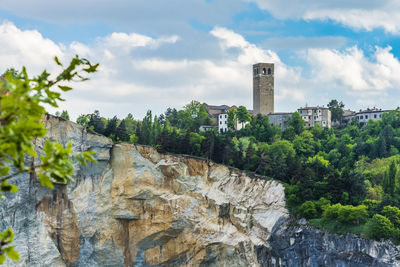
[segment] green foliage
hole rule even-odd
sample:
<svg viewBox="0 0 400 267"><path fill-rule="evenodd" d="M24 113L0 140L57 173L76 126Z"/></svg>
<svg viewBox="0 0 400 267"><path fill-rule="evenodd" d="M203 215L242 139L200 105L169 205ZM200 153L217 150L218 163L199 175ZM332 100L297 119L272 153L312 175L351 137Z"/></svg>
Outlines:
<svg viewBox="0 0 400 267"><path fill-rule="evenodd" d="M242 124L242 128L244 123L250 121L250 115L247 109L243 106L239 106L237 110L236 115L238 122Z"/></svg>
<svg viewBox="0 0 400 267"><path fill-rule="evenodd" d="M236 112L237 112L235 108L230 108L232 109L229 109L227 113L228 117L227 124L228 124L228 128L232 130L235 129L237 120Z"/></svg>
<svg viewBox="0 0 400 267"><path fill-rule="evenodd" d="M382 238L388 238L392 237L393 233L394 233L395 229L393 225L388 218L379 214L375 214L372 219L367 225L367 236L370 238L378 240Z"/></svg>
<svg viewBox="0 0 400 267"><path fill-rule="evenodd" d="M393 225L398 228L400 227L400 209L396 207L390 206L385 206L382 211L381 213L387 218L388 218Z"/></svg>
<svg viewBox="0 0 400 267"><path fill-rule="evenodd" d="M341 102L339 102L335 99L329 102L327 106L331 112L331 117L332 121L337 121L341 122L342 121L344 104Z"/></svg>
<svg viewBox="0 0 400 267"><path fill-rule="evenodd" d="M299 215L307 219L311 219L316 217L317 216L317 212L316 207L314 203L315 202L309 201L305 201L299 208Z"/></svg>
<svg viewBox="0 0 400 267"><path fill-rule="evenodd" d="M38 76L33 78L28 76L25 66L20 73L13 70L6 71L0 78L0 126L0 179L1 183L0 190L4 192L16 192L19 188L8 182L18 174L27 172L37 175L42 185L52 188L54 182L63 183L72 180L73 166L71 160L75 158L83 163L87 160L94 161L91 151L71 156L71 144L69 143L65 148L61 145L47 140L44 146L44 154L40 156L40 163L36 165L30 165L26 164L25 158L38 158L33 141L46 135L46 130L41 120L46 112L43 105L47 104L58 108L57 102L62 101L60 89L63 93L72 89L68 86L59 83L77 80L82 81L87 80L82 74L95 72L98 65L93 65L85 59L75 56L67 67L62 69L61 73L50 79L50 74L44 71ZM18 260L19 256L12 245L13 234L10 228L0 234L0 264L5 261L6 255L13 260ZM11 165L16 172L10 173ZM56 63L62 67L61 63L55 58ZM64 117L68 116L68 112L63 112ZM57 91L52 88L59 87Z"/></svg>

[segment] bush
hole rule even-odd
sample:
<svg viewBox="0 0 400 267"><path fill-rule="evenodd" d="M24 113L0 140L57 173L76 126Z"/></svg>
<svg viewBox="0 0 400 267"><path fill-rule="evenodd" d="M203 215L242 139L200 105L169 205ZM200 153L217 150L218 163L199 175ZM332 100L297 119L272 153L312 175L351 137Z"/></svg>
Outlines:
<svg viewBox="0 0 400 267"><path fill-rule="evenodd" d="M349 205L345 205L347 206L343 206L338 209L338 216L337 218L339 222L347 224L358 224L363 223L367 221L368 215L367 206L362 205L354 207L355 206Z"/></svg>
<svg viewBox="0 0 400 267"><path fill-rule="evenodd" d="M336 220L338 218L339 210L342 206L339 202L338 204L337 204L330 206L327 207L322 216L323 219L326 220Z"/></svg>
<svg viewBox="0 0 400 267"><path fill-rule="evenodd" d="M390 206L385 206L382 210L382 214L391 221L391 222L395 227L399 227L400 225L400 209L396 207Z"/></svg>
<svg viewBox="0 0 400 267"><path fill-rule="evenodd" d="M300 206L299 211L300 216L304 217L307 219L311 219L316 217L317 215L317 211L314 202L310 201L306 201Z"/></svg>
<svg viewBox="0 0 400 267"><path fill-rule="evenodd" d="M378 240L378 239L385 238L390 238L396 229L394 227L390 220L384 216L377 214L375 214L372 219L372 220L369 221L367 228L367 236L370 238Z"/></svg>
<svg viewBox="0 0 400 267"><path fill-rule="evenodd" d="M319 216L321 216L325 210L329 207L330 207L331 201L326 199L323 197L322 197L317 201L315 201L315 205Z"/></svg>

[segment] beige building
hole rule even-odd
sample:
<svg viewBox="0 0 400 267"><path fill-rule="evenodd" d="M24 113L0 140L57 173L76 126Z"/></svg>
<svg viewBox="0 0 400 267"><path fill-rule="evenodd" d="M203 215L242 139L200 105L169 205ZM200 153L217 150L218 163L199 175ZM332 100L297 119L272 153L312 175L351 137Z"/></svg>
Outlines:
<svg viewBox="0 0 400 267"><path fill-rule="evenodd" d="M298 111L300 115L305 122L305 127L313 127L313 126L318 124L323 127L327 127L330 128L331 126L331 112L329 108L316 106L317 107L299 107Z"/></svg>
<svg viewBox="0 0 400 267"><path fill-rule="evenodd" d="M274 112L274 64L270 63L259 63L253 65L253 107L254 115L258 114L267 115Z"/></svg>

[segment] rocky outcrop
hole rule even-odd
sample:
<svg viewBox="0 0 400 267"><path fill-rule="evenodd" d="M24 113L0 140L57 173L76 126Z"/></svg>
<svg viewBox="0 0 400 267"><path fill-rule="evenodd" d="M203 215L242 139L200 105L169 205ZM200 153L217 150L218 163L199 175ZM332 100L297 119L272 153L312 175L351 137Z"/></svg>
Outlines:
<svg viewBox="0 0 400 267"><path fill-rule="evenodd" d="M95 150L98 162L84 167L76 165L75 181L67 185L59 185L53 190L40 187L34 177L19 175L13 179L21 190L17 194L7 196L0 209L2 228L12 226L16 234L15 244L23 259L17 263L8 262L10 266L205 266L257 266L256 246L268 246L268 238L277 220L288 216L284 199L284 188L279 182L251 177L245 173L201 159L161 154L151 147L122 144L113 145L109 139L89 132L75 123L50 117L45 122L49 130L46 138L54 139L63 144L72 141L74 151ZM43 145L43 140L37 140L36 144L39 152Z"/></svg>
<svg viewBox="0 0 400 267"><path fill-rule="evenodd" d="M377 267L400 266L400 247L395 247L389 242L379 242L358 237L352 234L340 235L330 233L316 229L308 225L304 219L297 222L291 219L283 219L279 222L277 222L269 239L269 247L262 246L258 246L256 250L258 259L260 266L269 266L273 267L278 266L348 266L357 267L372 266Z"/></svg>
<svg viewBox="0 0 400 267"><path fill-rule="evenodd" d="M84 167L76 163L75 181L65 185L57 185L54 190L41 187L34 176L22 174L12 178L19 187L19 193L7 195L0 205L1 229L12 227L16 233L15 244L22 260L16 263L8 261L7 266L330 266L380 266L397 265L397 249L389 244L370 241L348 235L344 237L319 231L308 226L291 223L285 205L283 185L276 181L263 179L202 159L185 156L161 154L151 147L123 144L114 145L108 138L89 132L77 124L50 116L44 121L49 130L46 137L64 144L72 142L74 151L96 150L97 162ZM40 154L44 140L36 140L36 146Z"/></svg>

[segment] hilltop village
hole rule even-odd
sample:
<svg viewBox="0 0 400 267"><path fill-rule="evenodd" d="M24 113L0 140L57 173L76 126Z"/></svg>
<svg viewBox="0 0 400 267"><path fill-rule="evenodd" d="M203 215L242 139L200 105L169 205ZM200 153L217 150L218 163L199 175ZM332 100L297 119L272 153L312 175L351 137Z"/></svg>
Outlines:
<svg viewBox="0 0 400 267"><path fill-rule="evenodd" d="M259 114L269 116L269 122L273 125L280 127L283 132L287 126L287 123L293 114L293 112L275 112L274 107L274 63L258 63L253 65L253 109L248 111L250 115L255 115ZM377 121L381 119L383 113L389 111L376 108L368 108L364 110L355 111L349 110L343 110L343 112L341 120L332 120L331 112L329 108L321 104L316 106L311 106L299 107L297 111L305 123L305 127L308 128L318 125L329 128L333 126L347 125L356 119L362 124L367 124L370 119ZM200 126L200 131L203 131L217 128L219 133L223 133L229 131L228 123L229 109L237 110L237 106L219 105L211 105L203 103L204 107L212 120L213 125L204 125ZM249 122L242 123L236 122L231 129L240 130Z"/></svg>

